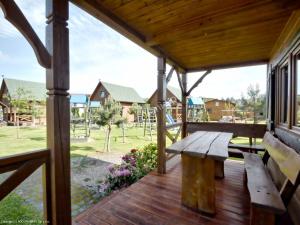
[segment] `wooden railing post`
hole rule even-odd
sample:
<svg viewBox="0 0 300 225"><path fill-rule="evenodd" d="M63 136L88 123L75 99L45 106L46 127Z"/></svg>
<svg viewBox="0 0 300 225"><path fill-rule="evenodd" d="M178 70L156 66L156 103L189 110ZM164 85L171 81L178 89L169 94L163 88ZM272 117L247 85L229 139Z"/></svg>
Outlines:
<svg viewBox="0 0 300 225"><path fill-rule="evenodd" d="M157 135L158 157L158 173L162 174L166 173L166 156L165 152L166 144L166 118L165 120L166 112L166 105L165 107L166 99L166 59L163 57L158 57L157 67L158 71L158 76L157 83L158 87L157 92Z"/></svg>
<svg viewBox="0 0 300 225"><path fill-rule="evenodd" d="M183 138L187 136L187 103L187 77L186 73L182 73L182 84L183 88L182 95L182 124L181 137Z"/></svg>
<svg viewBox="0 0 300 225"><path fill-rule="evenodd" d="M46 46L48 51L52 57L50 68L46 70L46 86L48 90L47 107L47 145L50 152L51 174L51 196L52 214L51 223L54 225L71 225L71 208L70 185L70 116L68 92L69 88L69 32L67 27L68 13L68 0L46 0L46 10L47 24L46 31Z"/></svg>

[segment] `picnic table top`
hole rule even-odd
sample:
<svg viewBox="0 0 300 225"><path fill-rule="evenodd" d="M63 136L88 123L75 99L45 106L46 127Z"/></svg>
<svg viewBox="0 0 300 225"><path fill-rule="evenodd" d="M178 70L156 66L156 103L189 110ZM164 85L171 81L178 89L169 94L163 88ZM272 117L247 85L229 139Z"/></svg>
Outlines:
<svg viewBox="0 0 300 225"><path fill-rule="evenodd" d="M166 148L167 153L185 154L192 155L197 157L206 158L206 157L211 158L218 160L224 161L228 156L228 146L231 139L232 139L233 133L219 132L202 131L198 131L194 133L177 142Z"/></svg>

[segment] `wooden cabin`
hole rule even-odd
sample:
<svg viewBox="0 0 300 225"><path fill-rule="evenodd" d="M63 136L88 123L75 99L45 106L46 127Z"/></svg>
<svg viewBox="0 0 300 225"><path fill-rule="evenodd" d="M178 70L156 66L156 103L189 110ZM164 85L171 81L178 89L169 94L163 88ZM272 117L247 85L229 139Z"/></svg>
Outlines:
<svg viewBox="0 0 300 225"><path fill-rule="evenodd" d="M175 121L181 121L181 117L182 111L181 113L182 105L181 101L182 97L182 94L180 89L170 86L167 87L166 96L166 105L168 113L170 114ZM158 106L157 101L157 89L151 96L148 100L147 103L149 103L151 107L156 107Z"/></svg>
<svg viewBox="0 0 300 225"><path fill-rule="evenodd" d="M4 121L8 122L15 123L18 117L21 122L30 124L34 122L34 123L38 122L40 124L46 124L46 114L45 116L46 110L44 103L46 99L46 91L45 84L43 83L21 80L16 79L4 78L2 81L0 92L0 105L2 108ZM32 116L30 112L26 113L23 112L22 114L18 113L11 103L14 98L19 98L21 93L18 93L19 90L23 90L21 91L28 96L25 96L26 100L28 100L28 108L34 101L37 106L41 112L38 119L40 121L34 121L35 119L33 115Z"/></svg>
<svg viewBox="0 0 300 225"><path fill-rule="evenodd" d="M204 102L205 102L205 106L208 114L209 116L209 120L212 121L219 121L223 116L223 110L234 110L235 108L235 103L229 101L216 99L212 99L206 98Z"/></svg>
<svg viewBox="0 0 300 225"><path fill-rule="evenodd" d="M300 143L299 110L297 97L299 93L300 33L300 2L293 0L225 0L221 2L213 0L193 1L176 0L172 1L74 0L70 1L157 57L157 120L158 168L133 185L105 199L74 219L75 224L222 224L226 225L261 224L288 224L300 225L300 171L299 164ZM46 47L40 40L14 1L0 0L0 5L7 19L24 35L31 45L41 66L46 69L47 83L47 149L8 157L0 158L0 173L14 171L0 186L0 201L39 167L43 165L45 218L49 224L60 225L71 225L70 176L70 148L69 75L69 35L67 22L69 18L68 0L46 0ZM213 70L260 64L267 64L267 93L268 104L267 125L257 124L202 123L192 123L186 121L186 97L202 82L203 78ZM264 138L264 146L260 148L252 145L240 146L229 144L229 156L240 156L242 151L248 151L242 162L227 160L223 163L214 164L215 160L210 158L190 158L182 150L181 157L166 152L166 137L171 138L173 143L177 143L168 131L178 126L181 130L181 135L187 143L194 139L199 148L194 148L205 155L210 152L211 146L202 146L215 138L209 131L227 133L226 139L233 137ZM167 82L176 73L182 93L182 123L166 126L166 118ZM182 194L185 200L192 193L206 199L216 197L214 207L210 216L191 209L182 204ZM205 71L199 80L188 89L188 76L194 71ZM204 190L211 190L203 194L198 188L193 169L210 178L200 180L198 185L208 185ZM210 138L198 144L198 135ZM188 203L198 205L193 196ZM263 159L255 152L259 150L263 151ZM219 157L219 148L215 148L215 157ZM188 187L187 180L191 181L193 192ZM166 63L171 66L171 71L166 71ZM215 179L216 174L218 178L222 170L223 178ZM191 165L190 169L182 169L187 167Z"/></svg>
<svg viewBox="0 0 300 225"><path fill-rule="evenodd" d="M122 106L122 116L126 118L127 118L128 122L134 122L134 115L129 114L129 111L133 103L142 104L146 103L145 102L143 98L142 98L134 88L130 87L123 86L100 81L93 92L90 98L91 101L98 101L102 104L109 98L113 99L115 101L119 102Z"/></svg>

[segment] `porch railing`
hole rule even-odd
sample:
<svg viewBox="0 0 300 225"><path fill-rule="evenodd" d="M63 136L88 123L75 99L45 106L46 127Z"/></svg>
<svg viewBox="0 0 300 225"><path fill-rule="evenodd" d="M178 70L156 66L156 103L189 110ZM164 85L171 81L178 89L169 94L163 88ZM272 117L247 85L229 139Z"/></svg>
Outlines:
<svg viewBox="0 0 300 225"><path fill-rule="evenodd" d="M12 172L6 180L0 184L0 201L10 194L13 190L25 180L40 167L42 166L43 174L42 172L43 184L43 197L44 213L44 217L45 221L50 222L51 214L51 193L50 162L50 152L47 148L43 150L39 150L5 157L0 157L0 174L8 172Z"/></svg>

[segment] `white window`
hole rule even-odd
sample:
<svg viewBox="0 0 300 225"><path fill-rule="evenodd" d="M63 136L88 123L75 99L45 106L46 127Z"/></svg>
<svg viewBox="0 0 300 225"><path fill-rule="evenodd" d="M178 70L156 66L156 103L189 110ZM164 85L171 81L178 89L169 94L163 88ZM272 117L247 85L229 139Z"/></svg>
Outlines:
<svg viewBox="0 0 300 225"><path fill-rule="evenodd" d="M215 102L215 106L218 107L219 106L219 102L217 102L219 101Z"/></svg>

